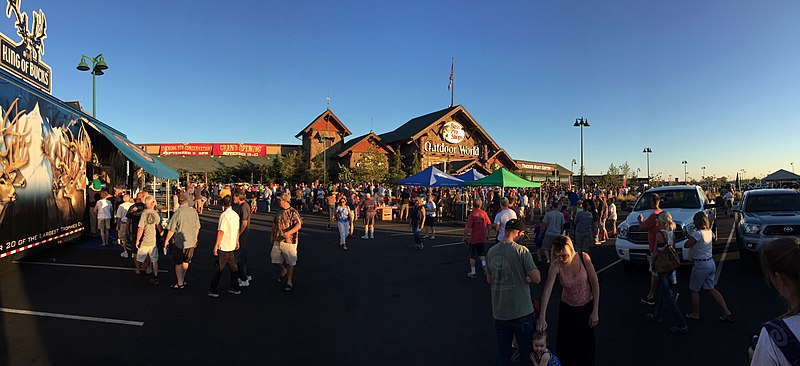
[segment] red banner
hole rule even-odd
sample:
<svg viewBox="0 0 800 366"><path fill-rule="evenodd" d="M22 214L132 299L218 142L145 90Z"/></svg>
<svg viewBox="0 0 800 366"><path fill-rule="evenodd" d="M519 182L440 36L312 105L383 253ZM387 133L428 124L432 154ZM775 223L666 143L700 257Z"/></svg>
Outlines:
<svg viewBox="0 0 800 366"><path fill-rule="evenodd" d="M266 144L213 144L213 155L218 156L237 156L260 157L266 156Z"/></svg>
<svg viewBox="0 0 800 366"><path fill-rule="evenodd" d="M211 156L212 152L212 144L161 144L160 146L159 155L164 156Z"/></svg>

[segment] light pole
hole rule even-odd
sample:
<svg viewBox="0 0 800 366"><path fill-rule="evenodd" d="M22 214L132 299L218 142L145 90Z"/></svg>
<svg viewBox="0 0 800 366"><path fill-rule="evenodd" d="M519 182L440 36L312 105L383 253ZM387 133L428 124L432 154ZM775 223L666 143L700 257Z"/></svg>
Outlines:
<svg viewBox="0 0 800 366"><path fill-rule="evenodd" d="M650 180L651 178L650 173L649 156L652 152L651 148L649 147L647 147L643 149L643 153L645 153L647 158L647 177L648 185L650 184Z"/></svg>
<svg viewBox="0 0 800 366"><path fill-rule="evenodd" d="M701 166L702 172L702 178L704 181L705 177L705 171L706 167L704 165L702 168Z"/></svg>
<svg viewBox="0 0 800 366"><path fill-rule="evenodd" d="M583 117L575 119L574 127L580 127L580 132L581 164L580 168L581 172L581 189L585 188L584 175L584 165L583 142L583 127L589 127L588 119Z"/></svg>
<svg viewBox="0 0 800 366"><path fill-rule="evenodd" d="M100 54L93 58L89 56L83 55L77 67L78 71L87 71L91 70L93 85L93 110L92 116L96 118L96 76L104 74L104 70L108 69L108 67L104 61L103 55ZM90 69L87 63L86 64L86 59L89 59L92 64L92 68Z"/></svg>
<svg viewBox="0 0 800 366"><path fill-rule="evenodd" d="M570 168L571 173L570 186L572 186L572 182L574 179L574 165L578 163L577 162L576 159L572 159L571 162L571 170Z"/></svg>
<svg viewBox="0 0 800 366"><path fill-rule="evenodd" d="M792 170L793 174L794 172L794 163L792 162L790 163Z"/></svg>
<svg viewBox="0 0 800 366"><path fill-rule="evenodd" d="M682 163L684 166L684 184L686 184L687 178L687 164L688 164L686 160L682 161Z"/></svg>

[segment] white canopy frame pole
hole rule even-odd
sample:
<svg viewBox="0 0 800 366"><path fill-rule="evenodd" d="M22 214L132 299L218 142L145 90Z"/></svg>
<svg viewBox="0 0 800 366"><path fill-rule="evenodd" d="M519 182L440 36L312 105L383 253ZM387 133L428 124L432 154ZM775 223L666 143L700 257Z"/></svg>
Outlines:
<svg viewBox="0 0 800 366"><path fill-rule="evenodd" d="M166 181L165 201L165 206L167 209L167 217L169 220L170 216L170 207L169 203L170 199L170 181L168 178Z"/></svg>

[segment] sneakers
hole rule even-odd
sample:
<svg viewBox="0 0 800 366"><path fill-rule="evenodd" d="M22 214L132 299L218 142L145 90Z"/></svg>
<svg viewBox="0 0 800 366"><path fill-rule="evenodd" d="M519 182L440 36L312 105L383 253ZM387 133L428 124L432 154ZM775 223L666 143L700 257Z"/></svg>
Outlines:
<svg viewBox="0 0 800 366"><path fill-rule="evenodd" d="M429 237L427 234L422 237L424 238L429 238Z"/></svg>
<svg viewBox="0 0 800 366"><path fill-rule="evenodd" d="M252 281L252 276L248 275L247 278L248 283L250 281Z"/></svg>
<svg viewBox="0 0 800 366"><path fill-rule="evenodd" d="M374 232L371 232L369 237L370 239L374 239Z"/></svg>
<svg viewBox="0 0 800 366"><path fill-rule="evenodd" d="M363 234L365 235L360 238L362 239L369 239L369 238L368 234Z"/></svg>
<svg viewBox="0 0 800 366"><path fill-rule="evenodd" d="M248 287L250 285L248 280L242 281L240 278L238 281L240 287Z"/></svg>
<svg viewBox="0 0 800 366"><path fill-rule="evenodd" d="M127 252L125 252L127 251L123 252L119 255L123 258L129 258L129 256Z"/></svg>
<svg viewBox="0 0 800 366"><path fill-rule="evenodd" d="M148 282L153 285L159 285L160 283L159 279L156 277L152 277Z"/></svg>
<svg viewBox="0 0 800 366"><path fill-rule="evenodd" d="M219 294L218 293L209 291L208 294L208 296L214 298L218 298L219 296Z"/></svg>
<svg viewBox="0 0 800 366"><path fill-rule="evenodd" d="M435 239L435 236L430 236L429 239Z"/></svg>
<svg viewBox="0 0 800 366"><path fill-rule="evenodd" d="M477 278L477 273L473 272L469 272L467 275L467 277L474 279Z"/></svg>
<svg viewBox="0 0 800 366"><path fill-rule="evenodd" d="M648 305L652 306L655 305L655 299L653 298L644 297L640 299L641 302Z"/></svg>
<svg viewBox="0 0 800 366"><path fill-rule="evenodd" d="M228 293L235 295L240 295L242 293L241 290L231 289L230 290L229 288Z"/></svg>
<svg viewBox="0 0 800 366"><path fill-rule="evenodd" d="M424 247L424 245L422 244L417 244L419 245L415 245L415 249L418 251L422 250Z"/></svg>

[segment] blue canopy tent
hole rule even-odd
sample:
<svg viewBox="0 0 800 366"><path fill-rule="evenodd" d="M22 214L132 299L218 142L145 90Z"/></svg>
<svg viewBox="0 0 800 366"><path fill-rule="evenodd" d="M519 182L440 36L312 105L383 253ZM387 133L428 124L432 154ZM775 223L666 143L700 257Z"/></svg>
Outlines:
<svg viewBox="0 0 800 366"><path fill-rule="evenodd" d="M464 181L458 178L451 176L432 166L419 173L398 181L398 185L414 186L437 187L460 187L464 185Z"/></svg>
<svg viewBox="0 0 800 366"><path fill-rule="evenodd" d="M455 177L462 180L466 182L471 181L473 181L485 178L485 175L484 175L480 173L475 169L473 168Z"/></svg>

